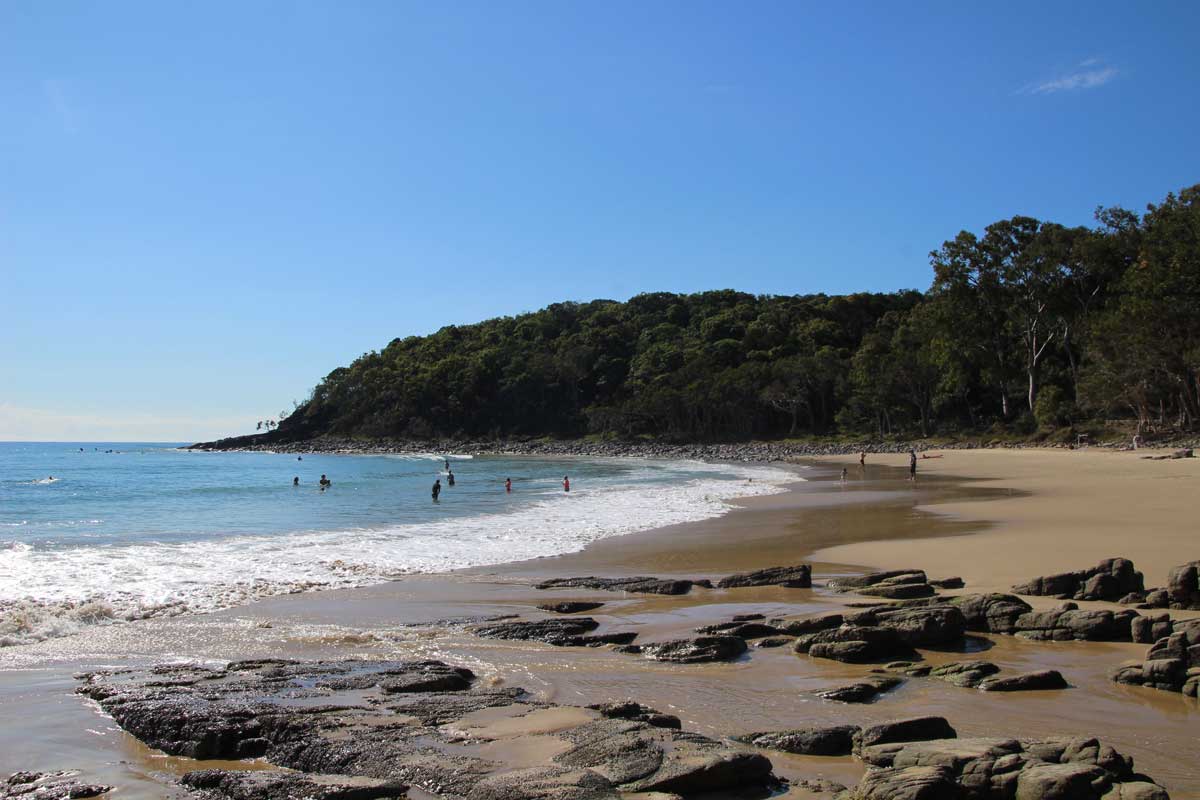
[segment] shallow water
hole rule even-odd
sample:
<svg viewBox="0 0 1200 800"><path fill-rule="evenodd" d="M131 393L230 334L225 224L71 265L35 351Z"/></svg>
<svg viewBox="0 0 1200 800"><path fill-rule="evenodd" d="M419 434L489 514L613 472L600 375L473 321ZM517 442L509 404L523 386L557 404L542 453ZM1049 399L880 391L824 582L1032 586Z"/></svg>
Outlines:
<svg viewBox="0 0 1200 800"><path fill-rule="evenodd" d="M0 646L70 633L92 622L229 607L263 596L309 589L368 585L411 572L440 571L569 552L603 537L724 514L731 497L777 492L783 483L799 480L795 472L771 467L634 459L570 459L452 455L362 456L192 452L170 446L130 444L94 445L0 443ZM437 503L431 501L430 488L436 479L445 486ZM326 492L316 486L321 474L334 482ZM560 481L569 471L573 490L564 493ZM445 462L457 476L451 488ZM504 478L512 478L512 492L504 491Z"/></svg>

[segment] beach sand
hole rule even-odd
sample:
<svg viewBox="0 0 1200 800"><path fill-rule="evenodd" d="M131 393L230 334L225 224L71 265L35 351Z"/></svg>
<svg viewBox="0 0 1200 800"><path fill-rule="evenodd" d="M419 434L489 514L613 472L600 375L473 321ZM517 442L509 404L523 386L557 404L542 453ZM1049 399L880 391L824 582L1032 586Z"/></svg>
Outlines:
<svg viewBox="0 0 1200 800"><path fill-rule="evenodd" d="M970 650L1010 671L1059 668L1073 686L1065 691L994 694L916 678L869 706L820 701L809 693L866 674L870 667L800 657L787 648L751 650L750 656L729 664L670 665L612 651L476 639L461 620L505 614L535 617L537 604L560 599L595 599L606 604L592 615L608 630L638 630L640 642L694 635L694 628L739 614L794 615L837 609L856 598L816 588L695 589L686 596L662 597L579 590L538 591L531 584L548 577L633 574L709 578L761 567L813 562L815 580L877 568L922 567L933 577L963 576L968 591L1005 590L1014 582L1054 571L1083 568L1117 554L1130 558L1146 573L1147 585L1161 585L1169 567L1198 557L1191 488L1200 474L1200 461L1142 461L1132 455L1095 451L956 451L920 463L919 480L910 484L904 456L871 456L864 472L854 462L845 485L837 480L842 460L816 463L788 493L748 499L726 517L597 542L580 553L435 576L417 576L362 589L279 597L213 614L97 628L67 639L0 651L0 717L25 721L0 731L0 770L80 768L89 779L118 784L123 798L163 797L169 776L206 765L149 751L71 693L71 672L100 665L256 657L430 657L470 666L490 685L517 685L556 703L583 704L630 698L681 717L686 728L717 737L810 725L855 724L914 715L944 714L962 735L1095 735L1136 759L1137 767L1166 785L1174 798L1200 797L1200 772L1194 764L1200 737L1200 703L1181 695L1114 684L1107 674L1120 661L1144 656L1146 645L1082 642L1038 643L1000 635L972 636ZM855 783L864 767L853 759L790 756L769 751L779 775ZM963 650L925 653L930 663L963 659ZM806 797L807 791L793 787L788 796Z"/></svg>

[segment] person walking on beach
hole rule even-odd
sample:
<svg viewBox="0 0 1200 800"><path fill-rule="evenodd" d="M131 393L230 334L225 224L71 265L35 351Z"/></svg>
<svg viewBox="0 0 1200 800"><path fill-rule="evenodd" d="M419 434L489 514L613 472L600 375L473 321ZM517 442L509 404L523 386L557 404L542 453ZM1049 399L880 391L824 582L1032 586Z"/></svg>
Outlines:
<svg viewBox="0 0 1200 800"><path fill-rule="evenodd" d="M568 476L564 475L563 484L564 492L570 492L570 482Z"/></svg>
<svg viewBox="0 0 1200 800"><path fill-rule="evenodd" d="M915 482L917 466L917 457L914 449L910 449L910 458L909 463L910 475L909 480Z"/></svg>
<svg viewBox="0 0 1200 800"><path fill-rule="evenodd" d="M432 494L432 499L434 502L438 502L439 495L442 487L441 488L440 477L439 479L435 479L435 483L433 484L431 492Z"/></svg>
<svg viewBox="0 0 1200 800"><path fill-rule="evenodd" d="M505 483L505 487L506 493L511 493L512 488L511 479L512 478L506 477Z"/></svg>
<svg viewBox="0 0 1200 800"><path fill-rule="evenodd" d="M455 483L455 479L454 475L452 471L448 471L448 486L454 487Z"/></svg>

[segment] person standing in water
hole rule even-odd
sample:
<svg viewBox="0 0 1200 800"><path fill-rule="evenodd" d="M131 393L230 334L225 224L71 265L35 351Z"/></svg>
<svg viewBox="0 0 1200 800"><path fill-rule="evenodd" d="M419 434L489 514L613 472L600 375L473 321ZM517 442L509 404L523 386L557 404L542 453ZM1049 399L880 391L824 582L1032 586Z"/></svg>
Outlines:
<svg viewBox="0 0 1200 800"><path fill-rule="evenodd" d="M453 487L455 484L455 477L452 471L448 471L448 486Z"/></svg>
<svg viewBox="0 0 1200 800"><path fill-rule="evenodd" d="M564 492L570 492L570 482L568 476L564 475L563 482L563 486Z"/></svg>
<svg viewBox="0 0 1200 800"><path fill-rule="evenodd" d="M841 473L841 482L844 483L848 480L848 469L843 466Z"/></svg>
<svg viewBox="0 0 1200 800"><path fill-rule="evenodd" d="M295 476L293 480L293 485L294 487L298 487L300 481L298 476Z"/></svg>
<svg viewBox="0 0 1200 800"><path fill-rule="evenodd" d="M450 464L447 458L444 461L444 467L447 472L450 472Z"/></svg>
<svg viewBox="0 0 1200 800"><path fill-rule="evenodd" d="M435 483L433 484L431 492L432 494L432 499L434 502L438 502L439 495L442 487L441 488L440 477L439 479L435 479Z"/></svg>
<svg viewBox="0 0 1200 800"><path fill-rule="evenodd" d="M860 467L865 467L866 451L862 451L860 454Z"/></svg>
<svg viewBox="0 0 1200 800"><path fill-rule="evenodd" d="M505 483L505 487L506 493L511 493L512 487L511 478L506 477Z"/></svg>
<svg viewBox="0 0 1200 800"><path fill-rule="evenodd" d="M910 458L909 463L910 475L909 480L915 482L917 466L917 457L915 451L910 449Z"/></svg>

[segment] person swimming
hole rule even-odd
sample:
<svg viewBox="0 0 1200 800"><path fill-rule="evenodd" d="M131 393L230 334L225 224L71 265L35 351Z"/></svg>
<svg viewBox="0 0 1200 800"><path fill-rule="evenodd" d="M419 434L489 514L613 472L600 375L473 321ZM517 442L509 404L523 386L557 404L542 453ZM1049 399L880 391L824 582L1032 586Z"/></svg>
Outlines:
<svg viewBox="0 0 1200 800"><path fill-rule="evenodd" d="M331 480L327 478L325 474L322 474L319 483L322 489L329 488L332 484Z"/></svg>
<svg viewBox="0 0 1200 800"><path fill-rule="evenodd" d="M439 495L441 491L441 484L440 479L435 479L435 483L433 484L431 492L433 501L438 502Z"/></svg>

